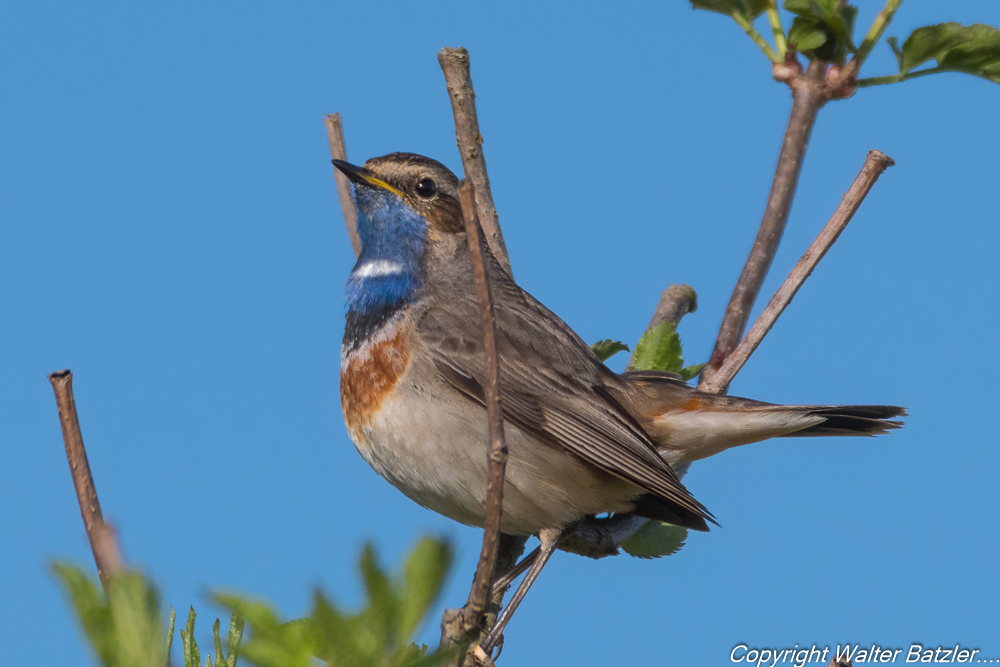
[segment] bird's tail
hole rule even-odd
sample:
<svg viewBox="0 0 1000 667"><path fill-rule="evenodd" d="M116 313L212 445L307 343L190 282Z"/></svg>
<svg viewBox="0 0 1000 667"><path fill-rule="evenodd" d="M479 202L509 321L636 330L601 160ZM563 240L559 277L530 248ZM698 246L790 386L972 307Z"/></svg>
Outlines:
<svg viewBox="0 0 1000 667"><path fill-rule="evenodd" d="M646 373L633 380L645 388L647 400L641 409L645 428L655 441L661 454L673 466L707 457L730 448L775 437L800 436L873 436L901 427L902 423L892 419L906 415L906 410L898 406L874 405L778 405L731 396L721 396L700 392L665 378Z"/></svg>

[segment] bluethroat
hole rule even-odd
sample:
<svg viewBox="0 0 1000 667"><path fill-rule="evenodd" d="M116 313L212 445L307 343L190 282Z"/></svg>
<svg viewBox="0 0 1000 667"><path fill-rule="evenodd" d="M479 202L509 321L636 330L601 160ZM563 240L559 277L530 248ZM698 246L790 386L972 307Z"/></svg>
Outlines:
<svg viewBox="0 0 1000 667"><path fill-rule="evenodd" d="M612 372L567 324L518 286L488 251L485 258L496 310L501 389L508 453L501 532L517 536L562 529L590 515L626 511L704 532L714 518L680 481L674 469L730 448L780 436L875 435L897 427L905 409L894 406L830 406L776 405L742 398L702 393L665 372ZM487 423L484 404L484 360L480 319L455 175L439 162L414 154L396 153L368 160L363 168L335 160L334 164L353 181L362 251L346 285L346 324L341 355L341 400L346 426L360 454L379 474L416 502L459 522L482 527L485 515Z"/></svg>

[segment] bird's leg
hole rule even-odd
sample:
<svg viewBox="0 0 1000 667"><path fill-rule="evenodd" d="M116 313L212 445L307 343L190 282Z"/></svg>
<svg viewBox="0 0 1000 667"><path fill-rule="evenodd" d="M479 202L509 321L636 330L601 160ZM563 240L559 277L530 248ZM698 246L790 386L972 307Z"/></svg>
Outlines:
<svg viewBox="0 0 1000 667"><path fill-rule="evenodd" d="M507 606L501 613L486 639L480 645L485 652L489 655L498 644L504 628L549 559L563 537L572 532L573 528L566 529L558 528L546 528L539 532L540 545L537 558L531 564L525 577L515 592ZM532 557L529 555L524 561Z"/></svg>
<svg viewBox="0 0 1000 667"><path fill-rule="evenodd" d="M492 595L495 595L504 590L513 583L513 581L528 569L535 561L538 557L541 551L540 546L526 556L511 569L493 582Z"/></svg>

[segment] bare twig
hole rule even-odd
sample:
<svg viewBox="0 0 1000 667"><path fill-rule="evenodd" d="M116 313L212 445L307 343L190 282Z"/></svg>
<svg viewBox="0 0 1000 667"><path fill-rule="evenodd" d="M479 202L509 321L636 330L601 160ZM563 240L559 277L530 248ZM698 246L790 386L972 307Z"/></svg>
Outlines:
<svg viewBox="0 0 1000 667"><path fill-rule="evenodd" d="M444 75L455 118L456 138L464 169L465 179L473 184L475 188L477 213L488 244L497 260L511 274L510 262L493 200L483 152L481 147L484 142L479 126L471 77L469 52L465 49L445 47L438 53L438 59Z"/></svg>
<svg viewBox="0 0 1000 667"><path fill-rule="evenodd" d="M492 590L492 599L485 616L485 627L490 628L495 624L497 615L502 607L504 596L511 582L525 570L519 570L511 576L512 572L517 568L518 559L523 555L528 536L514 536L501 533L496 562L494 569L494 582ZM502 586L497 586L497 581L503 578L507 583Z"/></svg>
<svg viewBox="0 0 1000 667"><path fill-rule="evenodd" d="M504 476L508 452L504 439L502 407L499 390L499 362L496 344L495 314L485 264L485 240L481 232L475 206L475 188L471 182L463 181L460 185L459 192L472 264L472 271L481 314L486 370L484 393L489 425L489 440L488 456L489 466L483 544L480 558L467 603L458 613L443 622L442 643L456 644L484 628L484 614L492 593L492 584L500 535Z"/></svg>
<svg viewBox="0 0 1000 667"><path fill-rule="evenodd" d="M81 434L72 387L72 373L68 370L54 372L48 376L54 390L67 457L83 520L103 588L107 593L110 577L124 568L123 563L113 531L104 521Z"/></svg>
<svg viewBox="0 0 1000 667"><path fill-rule="evenodd" d="M780 71L787 74L786 82L792 87L793 104L770 194L758 234L726 310L713 352L700 380L699 388L703 389L722 365L740 340L750 315L751 310L777 250L790 211L808 142L819 110L832 96L825 82L826 64L813 60L803 75L795 71L796 63L786 62ZM794 53L790 48L787 53L794 58Z"/></svg>
<svg viewBox="0 0 1000 667"><path fill-rule="evenodd" d="M894 160L877 150L871 150L868 155L866 162L850 188L843 197L840 205L823 229L774 295L754 325L739 345L729 356L710 381L700 388L711 393L724 393L728 385L756 349L805 281L848 224L879 177L887 168L894 165Z"/></svg>
<svg viewBox="0 0 1000 667"><path fill-rule="evenodd" d="M345 221L355 255L359 257L361 250L361 243L358 231L357 212L354 204L350 182L340 170L334 168L333 171L337 185L338 193ZM327 129L332 159L347 161L341 117L339 113L326 115L325 122Z"/></svg>

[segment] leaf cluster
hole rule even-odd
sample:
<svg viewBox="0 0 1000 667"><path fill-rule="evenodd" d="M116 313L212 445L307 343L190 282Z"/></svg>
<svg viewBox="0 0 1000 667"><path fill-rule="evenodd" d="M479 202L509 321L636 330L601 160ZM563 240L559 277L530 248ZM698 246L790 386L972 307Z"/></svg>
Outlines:
<svg viewBox="0 0 1000 667"><path fill-rule="evenodd" d="M784 8L796 16L789 30L788 43L795 44L798 51L810 58L832 63L844 64L848 54L855 54L858 50L853 41L854 26L858 11L857 7L835 0L785 0Z"/></svg>
<svg viewBox="0 0 1000 667"><path fill-rule="evenodd" d="M214 594L214 600L246 618L252 630L252 639L240 650L245 659L261 667L309 667L318 658L336 667L430 667L441 664L453 655L446 651L428 652L428 648L411 643L412 637L422 624L441 591L452 559L452 549L445 541L426 538L419 542L407 558L401 574L390 575L380 567L373 546L367 545L363 551L360 567L367 598L367 604L357 613L345 612L319 590L315 591L312 612L305 618L282 623L278 614L269 604L234 594Z"/></svg>
<svg viewBox="0 0 1000 667"><path fill-rule="evenodd" d="M225 651L220 633L220 620L214 622L215 661L207 654L204 667L237 667L238 657L261 667L309 667L316 664L316 657L335 667L434 667L453 656L449 651L428 652L427 647L410 643L442 590L452 559L452 547L443 540L423 538L409 554L400 574L388 574L379 564L374 548L369 544L363 550L360 567L368 602L357 614L344 611L317 589L311 615L284 623L271 605L236 594L214 594L214 600L233 610ZM156 587L136 571L114 574L105 597L98 581L76 566L56 563L52 568L66 590L86 637L103 667L167 667L173 638L175 615L172 608L165 633ZM194 636L196 612L191 607L185 629L180 631L185 667L202 667L200 650ZM249 622L251 639L243 644L244 622Z"/></svg>
<svg viewBox="0 0 1000 667"><path fill-rule="evenodd" d="M98 581L87 574L79 567L65 563L53 563L53 570L68 594L84 632L100 662L107 667L161 667L166 664L169 653L169 638L173 630L173 613L165 644L162 617L157 591L140 573L129 571L118 573L114 577L107 596L103 592Z"/></svg>
<svg viewBox="0 0 1000 667"><path fill-rule="evenodd" d="M856 73L886 30L903 0L887 0L886 6L876 18L859 46L853 41L858 8L842 0L784 0L783 8L795 16L786 35L781 23L776 0L690 0L693 8L728 15L739 25L774 63L781 63L788 55L788 49L797 50L809 59L831 64L844 65L852 55ZM962 71L1000 84L1000 30L992 26L981 24L966 26L953 22L916 28L900 47L898 38L892 36L886 40L896 56L900 74L856 80L858 87L895 83L930 74ZM753 24L764 12L768 15L777 46L773 48L756 29ZM915 69L933 59L938 66L925 69Z"/></svg>

